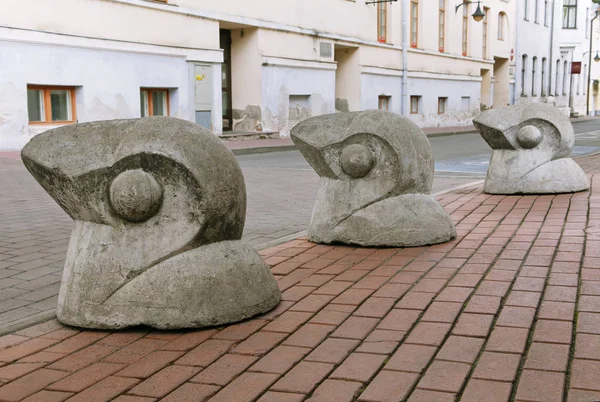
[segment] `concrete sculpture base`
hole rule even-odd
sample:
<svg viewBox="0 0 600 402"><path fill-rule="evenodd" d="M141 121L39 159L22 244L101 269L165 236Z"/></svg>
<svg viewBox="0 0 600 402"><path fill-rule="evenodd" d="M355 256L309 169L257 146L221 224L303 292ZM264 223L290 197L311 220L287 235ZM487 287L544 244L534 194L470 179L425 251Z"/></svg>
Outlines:
<svg viewBox="0 0 600 402"><path fill-rule="evenodd" d="M431 147L426 137L418 127L407 119L389 112L377 111L340 113L315 117L302 122L292 129L291 135L295 144L321 178L321 183L316 199L308 232L308 240L319 243L339 243L364 246L412 247L444 242L456 237L455 227L449 216L430 194L434 171Z"/></svg>
<svg viewBox="0 0 600 402"><path fill-rule="evenodd" d="M484 189L487 194L548 194L578 192L589 189L589 180L581 168L571 158L572 148L574 144L574 133L570 120L551 104L534 103L486 111L474 119L474 124L483 137L493 149Z"/></svg>
<svg viewBox="0 0 600 402"><path fill-rule="evenodd" d="M172 118L155 117L142 119L89 123L67 126L41 134L30 141L22 151L23 162L36 179L75 221L60 289L57 316L62 323L85 328L115 329L138 325L147 325L162 329L203 327L239 321L270 310L280 302L281 295L273 275L255 250L240 241L245 221L246 197L243 176L234 156L211 132L189 122Z"/></svg>

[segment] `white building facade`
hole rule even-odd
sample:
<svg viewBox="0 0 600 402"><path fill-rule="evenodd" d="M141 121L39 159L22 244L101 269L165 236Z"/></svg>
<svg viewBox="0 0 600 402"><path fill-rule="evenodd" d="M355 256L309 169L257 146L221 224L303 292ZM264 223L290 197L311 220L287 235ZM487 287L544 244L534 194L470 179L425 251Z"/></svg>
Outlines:
<svg viewBox="0 0 600 402"><path fill-rule="evenodd" d="M517 13L517 47L516 85L512 103L546 102L549 96L553 97L557 106L564 109L566 115L579 116L595 113L597 99L589 91L597 92L597 87L593 87L594 78L600 73L594 60L595 54L594 50L590 51L590 45L595 45L591 38L593 29L598 26L598 21L594 20L596 5L590 0L528 0L519 3ZM588 105L588 98L592 101Z"/></svg>
<svg viewBox="0 0 600 402"><path fill-rule="evenodd" d="M218 23L209 21L199 22L191 17L125 2L62 0L54 2L41 2L34 0L5 0L2 6L11 12L0 13L0 149L19 149L34 135L57 126L79 122L140 117L146 115L165 114L201 123L218 131L221 124L220 112L216 118L210 118L210 110L221 110L221 97L212 97L212 83L220 83L223 54L216 39L205 33L218 29ZM156 26L168 26L169 34L163 36ZM209 77L195 85L197 74ZM130 21L144 21L135 25ZM195 31L199 34L192 36L188 34Z"/></svg>
<svg viewBox="0 0 600 402"><path fill-rule="evenodd" d="M555 96L559 104L583 111L588 90L582 88L589 62L582 62L582 78L571 86L570 63L584 58L586 24L591 24L591 0L483 0L479 3L456 0L247 0L55 0L47 3L36 0L5 0L3 6L11 12L0 14L0 149L19 149L33 136L52 127L79 122L161 115L168 115L196 122L219 134L230 132L272 132L288 137L290 129L302 119L321 114L379 108L403 114L422 127L467 125L482 110L523 102L544 101L549 94ZM576 29L563 29L563 1L577 3ZM480 22L471 17L479 11L484 15Z"/></svg>

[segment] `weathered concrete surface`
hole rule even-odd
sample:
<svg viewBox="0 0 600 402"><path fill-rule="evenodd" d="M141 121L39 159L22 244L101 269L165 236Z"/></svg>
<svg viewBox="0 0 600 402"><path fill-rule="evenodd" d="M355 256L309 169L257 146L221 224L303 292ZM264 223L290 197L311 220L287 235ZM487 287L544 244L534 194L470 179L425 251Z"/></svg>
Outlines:
<svg viewBox="0 0 600 402"><path fill-rule="evenodd" d="M162 328L199 327L237 321L266 311L276 306L280 299L280 293L274 278L255 252L240 242L245 220L246 196L243 177L235 157L212 133L192 123L172 118L156 118L89 123L64 127L36 136L22 151L23 162L30 172L75 222L69 245L58 303L57 316L63 323L89 328L119 328L141 324Z"/></svg>
<svg viewBox="0 0 600 402"><path fill-rule="evenodd" d="M571 158L575 137L570 120L550 104L532 103L487 111L481 114L474 120L474 124L480 133L493 150L485 184L484 191L491 194L546 194L575 192L589 189L589 182L585 173Z"/></svg>
<svg viewBox="0 0 600 402"><path fill-rule="evenodd" d="M292 130L291 135L297 147L321 178L308 233L309 240L320 243L341 243L368 246L418 246L438 243L450 240L457 234L450 218L430 195L434 171L432 150L428 140L418 127L407 119L389 112L374 110L365 112L339 113L320 116L303 121Z"/></svg>

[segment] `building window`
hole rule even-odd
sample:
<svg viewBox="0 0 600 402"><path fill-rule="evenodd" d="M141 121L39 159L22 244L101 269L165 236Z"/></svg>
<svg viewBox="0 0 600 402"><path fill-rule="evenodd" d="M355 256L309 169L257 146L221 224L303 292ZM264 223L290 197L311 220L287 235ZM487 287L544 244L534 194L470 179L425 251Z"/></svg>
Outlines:
<svg viewBox="0 0 600 402"><path fill-rule="evenodd" d="M548 26L548 0L545 0L544 5L544 25L547 26Z"/></svg>
<svg viewBox="0 0 600 402"><path fill-rule="evenodd" d="M439 97L438 100L438 114L445 114L446 112L447 100L449 99L446 97Z"/></svg>
<svg viewBox="0 0 600 402"><path fill-rule="evenodd" d="M76 119L75 87L44 86L28 85L27 90L28 116L30 124L63 124L74 123Z"/></svg>
<svg viewBox="0 0 600 402"><path fill-rule="evenodd" d="M564 0L563 7L563 18L562 29L576 29L577 5L577 0Z"/></svg>
<svg viewBox="0 0 600 402"><path fill-rule="evenodd" d="M585 38L588 39L589 39L590 30L589 27L590 20L589 15L589 8L586 8L586 12L585 17L586 15L585 33Z"/></svg>
<svg viewBox="0 0 600 402"><path fill-rule="evenodd" d="M529 4L529 0L524 0L524 20L528 21Z"/></svg>
<svg viewBox="0 0 600 402"><path fill-rule="evenodd" d="M168 89L143 88L140 92L141 117L156 116L169 116L169 93Z"/></svg>
<svg viewBox="0 0 600 402"><path fill-rule="evenodd" d="M462 54L463 56L467 56L468 50L468 24L469 20L468 7L467 3L463 8L462 27Z"/></svg>
<svg viewBox="0 0 600 402"><path fill-rule="evenodd" d="M387 40L387 2L377 3L377 13L378 17L377 21L378 27L378 41L385 43Z"/></svg>
<svg viewBox="0 0 600 402"><path fill-rule="evenodd" d="M505 19L505 14L501 12L501 13L498 14L498 40L499 40L503 41L505 37L504 33Z"/></svg>
<svg viewBox="0 0 600 402"><path fill-rule="evenodd" d="M536 75L537 61L537 57L534 56L532 59L532 87L531 92L532 96L536 96Z"/></svg>
<svg viewBox="0 0 600 402"><path fill-rule="evenodd" d="M556 64L556 68L555 87L555 95L559 96L559 91L560 73L560 61L561 60L557 59Z"/></svg>
<svg viewBox="0 0 600 402"><path fill-rule="evenodd" d="M562 91L563 95L567 95L567 86L568 68L568 62L566 61L564 61L563 76L563 87Z"/></svg>
<svg viewBox="0 0 600 402"><path fill-rule="evenodd" d="M522 58L522 77L521 81L522 87L521 96L526 96L526 82L527 62L527 55L523 55Z"/></svg>
<svg viewBox="0 0 600 402"><path fill-rule="evenodd" d="M484 8L484 13L485 15L482 21L482 57L483 59L487 59L487 47L488 25L488 14L489 8L485 7Z"/></svg>
<svg viewBox="0 0 600 402"><path fill-rule="evenodd" d="M445 6L446 0L439 0L439 50L440 52L444 52L445 44Z"/></svg>
<svg viewBox="0 0 600 402"><path fill-rule="evenodd" d="M545 96L545 86L546 74L547 60L546 58L542 58L541 73L541 95L544 96Z"/></svg>
<svg viewBox="0 0 600 402"><path fill-rule="evenodd" d="M389 106L391 98L390 96L380 95L378 98L378 108L381 110L389 111Z"/></svg>
<svg viewBox="0 0 600 402"><path fill-rule="evenodd" d="M410 40L410 46L414 48L418 47L418 0L411 0L410 21L410 33L411 31Z"/></svg>
<svg viewBox="0 0 600 402"><path fill-rule="evenodd" d="M534 7L534 21L535 23L539 23L539 0L535 0Z"/></svg>
<svg viewBox="0 0 600 402"><path fill-rule="evenodd" d="M421 96L411 96L410 99L410 113L413 114L418 114L420 109L420 106Z"/></svg>

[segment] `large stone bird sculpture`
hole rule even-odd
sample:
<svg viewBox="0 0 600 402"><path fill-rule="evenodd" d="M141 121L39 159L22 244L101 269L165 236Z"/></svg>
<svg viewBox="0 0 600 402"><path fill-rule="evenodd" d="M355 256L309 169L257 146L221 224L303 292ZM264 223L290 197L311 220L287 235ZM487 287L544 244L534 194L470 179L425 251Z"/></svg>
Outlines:
<svg viewBox="0 0 600 402"><path fill-rule="evenodd" d="M340 243L364 246L383 246L406 247L434 244L450 240L456 236L455 227L450 217L430 194L434 171L432 151L428 139L416 125L404 117L385 111L374 110L370 111L324 115L304 120L291 130L291 137L300 151L320 177L320 185L314 206L308 233L308 240L319 243Z"/></svg>
<svg viewBox="0 0 600 402"><path fill-rule="evenodd" d="M234 322L268 311L279 303L281 295L273 275L254 249L240 241L245 222L246 198L244 179L235 157L211 132L192 123L173 118L152 117L141 119L86 123L62 127L36 136L22 149L22 159L28 170L75 222L70 241L59 296L57 316L61 322L78 327L115 329L142 324L163 329L201 327Z"/></svg>
<svg viewBox="0 0 600 402"><path fill-rule="evenodd" d="M474 125L493 150L484 186L484 192L492 194L545 194L579 192L589 188L589 181L585 173L576 162L571 159L574 142L574 131L569 119L551 104L532 103L485 111L474 119Z"/></svg>

